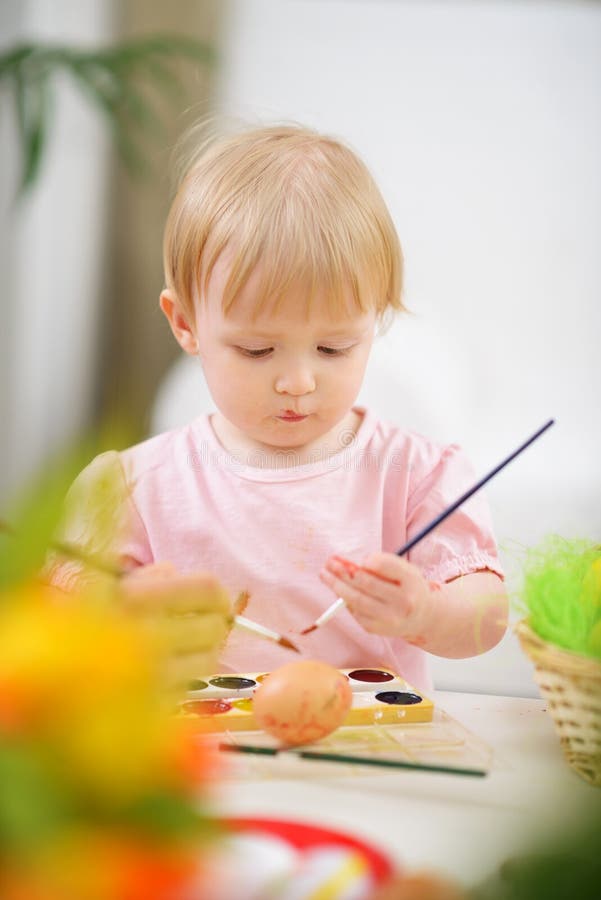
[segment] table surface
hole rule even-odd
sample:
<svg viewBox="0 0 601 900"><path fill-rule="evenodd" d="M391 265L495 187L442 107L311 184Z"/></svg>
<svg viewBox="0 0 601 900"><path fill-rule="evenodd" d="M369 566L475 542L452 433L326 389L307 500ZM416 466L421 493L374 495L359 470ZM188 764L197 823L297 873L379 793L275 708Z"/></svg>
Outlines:
<svg viewBox="0 0 601 900"><path fill-rule="evenodd" d="M543 700L452 692L432 692L433 702L494 748L494 760L489 774L483 779L437 773L357 767L338 769L336 765L299 761L307 769L302 778L292 777L274 767L269 778L248 774L222 781L215 801L223 815L274 817L312 823L349 832L380 847L402 867L434 869L469 886L492 874L506 858L528 852L534 839L581 821L585 810L599 805L601 793L577 776L564 760L553 724Z"/></svg>

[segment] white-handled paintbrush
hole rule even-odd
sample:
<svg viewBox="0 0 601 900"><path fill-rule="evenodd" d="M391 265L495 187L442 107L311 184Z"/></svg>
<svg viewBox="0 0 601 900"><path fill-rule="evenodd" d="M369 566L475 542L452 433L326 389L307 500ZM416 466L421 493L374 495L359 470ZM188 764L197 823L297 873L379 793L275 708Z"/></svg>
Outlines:
<svg viewBox="0 0 601 900"><path fill-rule="evenodd" d="M262 625L241 615L237 615L234 619L234 623L236 627L263 638L274 642L287 649L293 650L295 652L300 653L300 650L287 638L277 632Z"/></svg>
<svg viewBox="0 0 601 900"><path fill-rule="evenodd" d="M50 548L64 556L76 560L117 579L122 578L126 573L110 562L93 554L88 553L76 545L65 542L54 541L49 544ZM287 638L272 630L241 615L235 615L231 621L233 626L243 629L265 639L272 641L287 649L300 653L299 649ZM14 536L14 529L5 521L0 518L0 531ZM243 598L248 600L248 595L241 595L236 602L235 610Z"/></svg>

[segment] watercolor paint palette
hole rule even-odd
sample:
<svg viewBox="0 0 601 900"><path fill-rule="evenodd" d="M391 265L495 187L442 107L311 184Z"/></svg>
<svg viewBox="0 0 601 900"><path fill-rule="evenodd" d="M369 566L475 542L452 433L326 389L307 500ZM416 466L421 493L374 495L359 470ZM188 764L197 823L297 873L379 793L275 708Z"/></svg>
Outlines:
<svg viewBox="0 0 601 900"><path fill-rule="evenodd" d="M347 678L353 693L353 701L343 726L431 722L434 710L434 703L393 672L384 668L340 669ZM219 674L192 683L179 711L184 715L194 719L195 726L202 732L249 731L260 730L253 716L252 695L269 673Z"/></svg>

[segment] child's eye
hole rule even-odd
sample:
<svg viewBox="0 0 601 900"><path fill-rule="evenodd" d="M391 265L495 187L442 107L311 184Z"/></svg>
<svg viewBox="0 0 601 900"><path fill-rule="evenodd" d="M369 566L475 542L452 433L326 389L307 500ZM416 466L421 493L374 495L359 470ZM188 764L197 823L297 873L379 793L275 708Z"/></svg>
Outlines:
<svg viewBox="0 0 601 900"><path fill-rule="evenodd" d="M325 355L331 356L342 355L347 354L351 348L333 348L321 346L318 349Z"/></svg>
<svg viewBox="0 0 601 900"><path fill-rule="evenodd" d="M267 348L258 350L254 350L238 347L237 349L244 355L253 358L261 358L267 355L271 352L272 348Z"/></svg>
<svg viewBox="0 0 601 900"><path fill-rule="evenodd" d="M268 348L255 350L241 347L236 348L244 355L251 358L264 358L272 352L273 348ZM338 356L348 354L352 348L334 348L323 346L319 346L318 349L323 355L330 356Z"/></svg>

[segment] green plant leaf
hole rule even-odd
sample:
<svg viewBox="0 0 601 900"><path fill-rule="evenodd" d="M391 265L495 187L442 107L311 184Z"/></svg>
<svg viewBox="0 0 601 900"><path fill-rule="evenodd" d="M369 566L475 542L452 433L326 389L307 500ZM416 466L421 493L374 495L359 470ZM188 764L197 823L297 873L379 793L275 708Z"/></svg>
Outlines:
<svg viewBox="0 0 601 900"><path fill-rule="evenodd" d="M73 804L69 789L57 780L55 772L38 749L26 744L15 744L0 741L0 847L3 853L18 850L22 851L52 838L60 827L73 817Z"/></svg>
<svg viewBox="0 0 601 900"><path fill-rule="evenodd" d="M217 833L217 826L214 821L199 811L197 800L178 794L158 791L140 798L122 814L124 821L138 829L168 838L210 836Z"/></svg>
<svg viewBox="0 0 601 900"><path fill-rule="evenodd" d="M26 191L35 181L39 172L46 139L50 100L50 81L44 77L43 72L37 72L34 77L25 78L21 70L15 73L16 85L16 91L15 98L17 103L20 138L23 152L23 163L19 192Z"/></svg>
<svg viewBox="0 0 601 900"><path fill-rule="evenodd" d="M135 128L147 134L164 131L153 102L163 95L173 100L184 93L183 77L172 69L172 64L181 60L207 65L214 62L215 55L211 47L204 42L179 35L154 35L131 41L123 42L107 49L90 51L71 47L28 43L13 47L0 56L0 79L4 78L12 88L23 157L22 175L19 194L31 187L39 175L50 121L53 80L59 69L68 71L77 85L104 114L111 128L120 155L131 172L145 168L144 157L133 136Z"/></svg>
<svg viewBox="0 0 601 900"><path fill-rule="evenodd" d="M11 76L16 70L20 68L24 60L35 52L35 47L30 44L22 44L8 51L0 56L0 79L7 76Z"/></svg>
<svg viewBox="0 0 601 900"><path fill-rule="evenodd" d="M47 470L24 489L8 508L0 520L0 589L5 589L36 576L41 569L50 545L64 514L64 500L70 484L88 460L83 449L73 452Z"/></svg>
<svg viewBox="0 0 601 900"><path fill-rule="evenodd" d="M133 81L124 77L118 72L108 68L103 68L87 60L73 58L69 63L72 75L81 82L83 88L89 90L99 104L112 116L131 121L147 131L152 131L163 126L154 112L151 104L142 91L136 88Z"/></svg>
<svg viewBox="0 0 601 900"><path fill-rule="evenodd" d="M128 67L144 64L157 57L184 58L205 64L212 64L215 60L215 54L213 48L204 42L181 35L164 34L155 35L121 43L106 50L97 52L95 56L106 64Z"/></svg>

